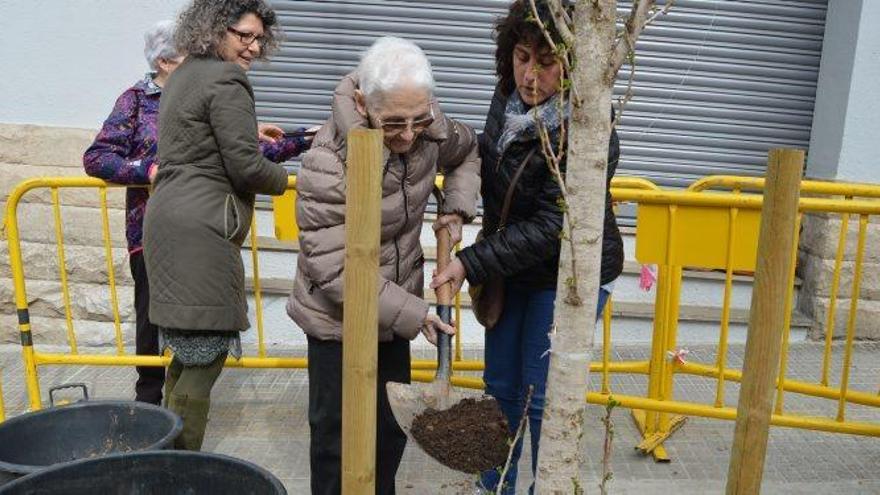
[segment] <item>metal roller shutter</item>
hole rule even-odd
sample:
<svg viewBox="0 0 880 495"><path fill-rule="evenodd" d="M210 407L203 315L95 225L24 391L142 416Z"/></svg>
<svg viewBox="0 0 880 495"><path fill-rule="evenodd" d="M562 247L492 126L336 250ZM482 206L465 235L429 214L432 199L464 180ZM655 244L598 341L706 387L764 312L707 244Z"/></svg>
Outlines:
<svg viewBox="0 0 880 495"><path fill-rule="evenodd" d="M782 146L808 148L827 0L677 0L672 12L651 26L638 42L635 94L621 123L622 158L620 174L643 176L664 185L685 185L703 175L723 173L754 175L763 173L768 148ZM260 120L290 127L317 124L328 117L331 92L340 77L356 66L359 53L380 35L399 35L417 42L426 52L434 65L438 97L447 113L481 130L495 81L491 24L507 8L508 0L459 0L437 1L402 0L288 1L271 1L279 16L287 38L271 63L258 66L252 74ZM616 94L623 93L628 67L619 76ZM628 2L620 2L620 15L628 12Z"/></svg>
<svg viewBox="0 0 880 495"><path fill-rule="evenodd" d="M669 14L645 31L637 46L635 96L627 108L619 130L622 144L621 172L645 177L666 185L685 185L702 176L712 174L760 175L764 172L768 149L782 146L806 149L809 143L827 0L758 0L748 1L678 0ZM628 67L624 67L618 78L617 95L623 92Z"/></svg>

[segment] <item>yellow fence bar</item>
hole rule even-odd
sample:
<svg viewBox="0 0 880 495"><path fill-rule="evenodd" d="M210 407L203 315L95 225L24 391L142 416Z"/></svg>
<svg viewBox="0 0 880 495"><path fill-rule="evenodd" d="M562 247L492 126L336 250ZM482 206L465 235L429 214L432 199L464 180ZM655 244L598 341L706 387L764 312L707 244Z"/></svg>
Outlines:
<svg viewBox="0 0 880 495"><path fill-rule="evenodd" d="M824 348L822 370L820 383L824 385L828 385L831 360L832 344L836 319L836 307L840 282L841 270L848 234L849 214L844 214L842 217L834 268L832 279L828 312L826 321L825 350Z"/></svg>
<svg viewBox="0 0 880 495"><path fill-rule="evenodd" d="M34 362L38 365L68 365L85 366L89 365L112 366L167 366L171 361L171 356L154 356L127 354L123 356L111 354L84 354L34 353ZM245 356L240 359L227 358L226 366L244 368L256 367L263 368L291 368L298 369L307 367L307 359L303 357L267 357ZM647 361L628 361L626 362L610 362L607 367L609 373L649 374L649 366ZM463 372L484 371L484 362L474 360L461 360L453 363L453 370ZM437 365L436 360L411 360L411 370L436 370ZM591 362L589 368L591 372L599 372L605 369L605 364L601 362ZM266 360L267 365L256 365L257 360Z"/></svg>
<svg viewBox="0 0 880 495"><path fill-rule="evenodd" d="M657 293L655 297L655 316L653 324L652 343L650 362L650 371L648 380L647 397L654 399L661 398L662 367L664 358L665 328L667 324L666 311L668 295L670 284L670 267L661 264L658 268L658 276ZM657 412L647 409L645 419L645 436L655 433L657 426Z"/></svg>
<svg viewBox="0 0 880 495"><path fill-rule="evenodd" d="M674 370L675 360L672 356L676 353L677 331L682 273L682 268L676 265L670 269L671 273L671 285L668 296L667 323L665 327L665 345L662 357L662 365L663 378L661 384L661 399L668 401L674 400ZM671 421L669 414L661 413L659 418L660 432L670 433Z"/></svg>
<svg viewBox="0 0 880 495"><path fill-rule="evenodd" d="M612 396L596 392L588 392L585 398L587 403L602 405L607 405L612 399L622 407L636 410L653 410L658 412L727 420L736 420L737 408L729 407L716 408L712 406L676 401L665 401L635 396L616 394ZM795 416L772 414L770 423L774 426L786 427L828 432L868 436L880 436L880 424L861 422L849 422L841 423L828 418ZM481 379L472 377L454 376L451 380L453 385L460 387L476 389L483 389L484 385ZM433 375L429 372L417 372L412 375L413 381L428 382L433 381Z"/></svg>
<svg viewBox="0 0 880 495"><path fill-rule="evenodd" d="M261 358L266 356L266 352L264 336L263 306L262 303L262 292L259 271L258 240L256 222L256 215L252 215L252 220L250 228L250 239L252 259L252 267L254 288L255 308L255 312L257 327L258 355Z"/></svg>
<svg viewBox="0 0 880 495"><path fill-rule="evenodd" d="M788 392L839 401L843 396L846 402L856 404L876 407L880 407L880 396L871 393L847 390L845 394L839 389L801 381L786 379L784 383L784 390ZM690 362L676 366L676 372L711 378L718 378L718 372L714 366ZM726 380L739 383L742 377L741 370L725 369L723 373Z"/></svg>
<svg viewBox="0 0 880 495"><path fill-rule="evenodd" d="M668 276L669 289L666 295L661 315L654 316L663 318L667 321L663 326L663 333L660 345L662 346L657 354L660 376L658 392L660 400L668 401L673 399L673 363L669 358L669 352L674 353L677 334L678 308L681 279L681 268L674 265L673 258L676 248L676 236L672 233L676 232L678 205L668 205L668 229L665 265L669 267ZM670 429L670 416L662 411L658 416L657 430L661 433L668 433Z"/></svg>
<svg viewBox="0 0 880 495"><path fill-rule="evenodd" d="M453 361L461 361L463 358L462 354L461 331L461 291L458 291L455 295L454 301L455 327L456 331L454 337L454 348ZM456 255L460 250L462 246L459 242L455 247Z"/></svg>
<svg viewBox="0 0 880 495"><path fill-rule="evenodd" d="M64 243L63 225L61 216L59 192L56 186L51 189L58 258L59 274L62 289L63 305L64 303L68 345L72 354L77 354L78 350L76 337L73 325L68 282L66 261Z"/></svg>
<svg viewBox="0 0 880 495"><path fill-rule="evenodd" d="M837 420L841 422L844 421L846 401L844 400L849 384L849 379L852 354L852 347L855 334L855 327L857 314L858 302L859 297L867 227L869 218L867 215L861 215L859 221L859 226L856 257L854 269L852 289L847 327L846 346L844 350L844 358L841 382L841 392L842 396L839 402L838 409Z"/></svg>
<svg viewBox="0 0 880 495"><path fill-rule="evenodd" d="M783 385L787 372L789 346L792 314L795 296L794 291L796 267L799 250L800 228L802 221L802 214L798 214L796 218L793 237L793 248L790 256L789 271L785 304L783 330L780 361L777 384L778 382L774 413L781 414L783 410L784 394L784 389Z"/></svg>
<svg viewBox="0 0 880 495"><path fill-rule="evenodd" d="M585 400L589 403L607 405L612 398L622 407L639 410L654 410L669 414L678 414L728 420L736 420L736 408L729 407L717 408L707 405L675 401L664 401L641 397L614 394L613 397L597 393L588 393ZM828 432L870 436L880 436L880 424L860 422L837 422L828 418L784 415L773 414L771 418L771 425ZM464 386L466 382L459 385Z"/></svg>
<svg viewBox="0 0 880 495"><path fill-rule="evenodd" d="M760 195L754 195L723 193L704 194L687 191L655 191L632 189L612 189L612 195L615 200L644 204L734 208L756 210L760 210L762 205L762 199ZM845 213L871 215L880 215L880 201L860 200L845 201L838 199L802 197L799 203L799 211L804 212L831 213Z"/></svg>
<svg viewBox="0 0 880 495"><path fill-rule="evenodd" d="M726 361L728 349L733 273L733 259L736 242L736 224L738 212L738 208L731 208L729 213L730 217L730 222L728 230L728 245L726 257L725 280L725 285L722 306L722 311L719 341L718 354L716 358L716 366L719 371L719 376L716 386L715 408L724 406L724 375L720 371L726 367Z"/></svg>
<svg viewBox="0 0 880 495"><path fill-rule="evenodd" d="M35 410L41 407L37 374L37 365L34 358L34 353L22 259L17 217L17 207L24 193L33 188L41 186L42 179L33 179L22 183L11 191L7 199L5 222L5 227L9 249L10 263L13 278L14 292L23 357L25 377L31 409ZM51 187L50 183L42 187Z"/></svg>
<svg viewBox="0 0 880 495"><path fill-rule="evenodd" d="M613 308L612 298L609 296L604 309L602 320L603 335L602 356L602 377L601 390L603 394L610 394L610 381L609 377L610 367L611 335L611 320Z"/></svg>
<svg viewBox="0 0 880 495"><path fill-rule="evenodd" d="M613 188L637 189L659 191L662 189L652 182L645 179L634 177L614 177L611 184Z"/></svg>
<svg viewBox="0 0 880 495"><path fill-rule="evenodd" d="M802 180L801 185L801 191L805 193L833 196L843 196L873 198L880 198L880 188L875 184L834 182L810 180ZM734 189L743 189L755 191L763 191L765 180L760 177L750 177L719 175L705 177L696 181L686 189L692 192L702 192L713 188Z"/></svg>
<svg viewBox="0 0 880 495"><path fill-rule="evenodd" d="M110 292L114 321L115 334L117 353L120 355L124 354L123 340L119 310L117 290L115 276L115 269L113 261L112 246L109 221L109 215L107 205L107 188L102 186L99 190L101 207L102 227L108 275L108 281Z"/></svg>

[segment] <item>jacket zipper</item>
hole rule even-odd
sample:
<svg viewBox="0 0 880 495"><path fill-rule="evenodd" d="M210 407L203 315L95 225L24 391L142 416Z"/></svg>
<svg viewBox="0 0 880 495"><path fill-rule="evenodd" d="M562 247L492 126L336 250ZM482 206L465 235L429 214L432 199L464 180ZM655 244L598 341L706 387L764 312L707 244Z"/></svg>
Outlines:
<svg viewBox="0 0 880 495"><path fill-rule="evenodd" d="M504 156L504 152L502 152L498 154L498 158L495 165L495 171L496 177L500 171L500 167ZM496 232L501 232L499 231L503 230L503 226L499 225L496 229ZM500 211L499 213L499 222L500 220Z"/></svg>
<svg viewBox="0 0 880 495"><path fill-rule="evenodd" d="M398 155L399 160L403 167L403 172L401 180L401 189L403 196L404 210L405 220L404 227L409 224L408 205L408 200L406 188L406 180L408 173L408 165L407 161L403 155ZM399 233L394 240L396 258L395 267L395 283L400 284L400 260Z"/></svg>

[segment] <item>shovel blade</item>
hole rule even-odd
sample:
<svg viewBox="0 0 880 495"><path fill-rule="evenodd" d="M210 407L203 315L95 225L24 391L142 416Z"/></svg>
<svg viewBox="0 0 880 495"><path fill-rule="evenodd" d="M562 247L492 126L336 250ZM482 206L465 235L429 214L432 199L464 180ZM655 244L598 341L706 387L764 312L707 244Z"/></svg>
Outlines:
<svg viewBox="0 0 880 495"><path fill-rule="evenodd" d="M388 399L396 420L406 434L410 435L413 420L427 409L442 410L448 409L466 397L466 395L453 389L448 382L440 381L436 381L429 383L421 383L409 384L390 382L386 384Z"/></svg>

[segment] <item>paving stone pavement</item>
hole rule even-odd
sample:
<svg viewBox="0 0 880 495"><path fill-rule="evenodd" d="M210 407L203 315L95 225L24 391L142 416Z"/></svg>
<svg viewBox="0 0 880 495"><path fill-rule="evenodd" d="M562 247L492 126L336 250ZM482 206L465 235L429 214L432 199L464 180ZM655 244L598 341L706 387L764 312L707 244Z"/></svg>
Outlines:
<svg viewBox="0 0 880 495"><path fill-rule="evenodd" d="M306 494L309 490L307 401L309 392L305 370L228 369L224 371L214 391L212 412L204 449L246 459L265 467L281 479L291 494ZM610 494L686 494L723 493L734 422L693 417L665 444L673 462L661 464L632 450L640 439L626 409L614 410L615 435L611 464L614 474ZM763 487L764 494L880 494L880 440L873 438L774 427L770 436ZM419 494L450 493L473 493L474 478L441 467L410 443L399 471L397 492ZM134 369L110 367L52 366L39 370L43 393L52 385L79 381L86 382L95 398L133 398ZM27 405L19 347L0 345L0 362L7 416L22 414ZM851 388L876 393L880 384L880 343L856 343L850 380ZM604 431L600 421L604 408L588 405L585 477L588 493L594 493L601 468L601 447ZM822 345L814 343L793 344L788 366L790 377L816 382L821 365ZM714 380L681 374L676 378L675 395L676 399L712 403L715 392ZM834 417L837 405L831 401L787 394L785 398L786 411ZM612 375L612 391L619 394L642 395L647 386L645 376ZM613 350L613 360L647 360L648 347L618 347ZM880 410L862 406L848 406L847 418L880 423ZM690 348L689 361L715 363L713 348ZM528 453L521 460L519 492L524 493L530 481ZM732 368L741 366L744 346L731 346L727 361ZM836 343L832 373L839 381L843 347ZM737 385L727 383L725 404L736 407ZM271 355L303 355L303 349L273 350ZM593 373L590 386L597 390L601 376ZM479 350L469 353L470 357L479 357Z"/></svg>

